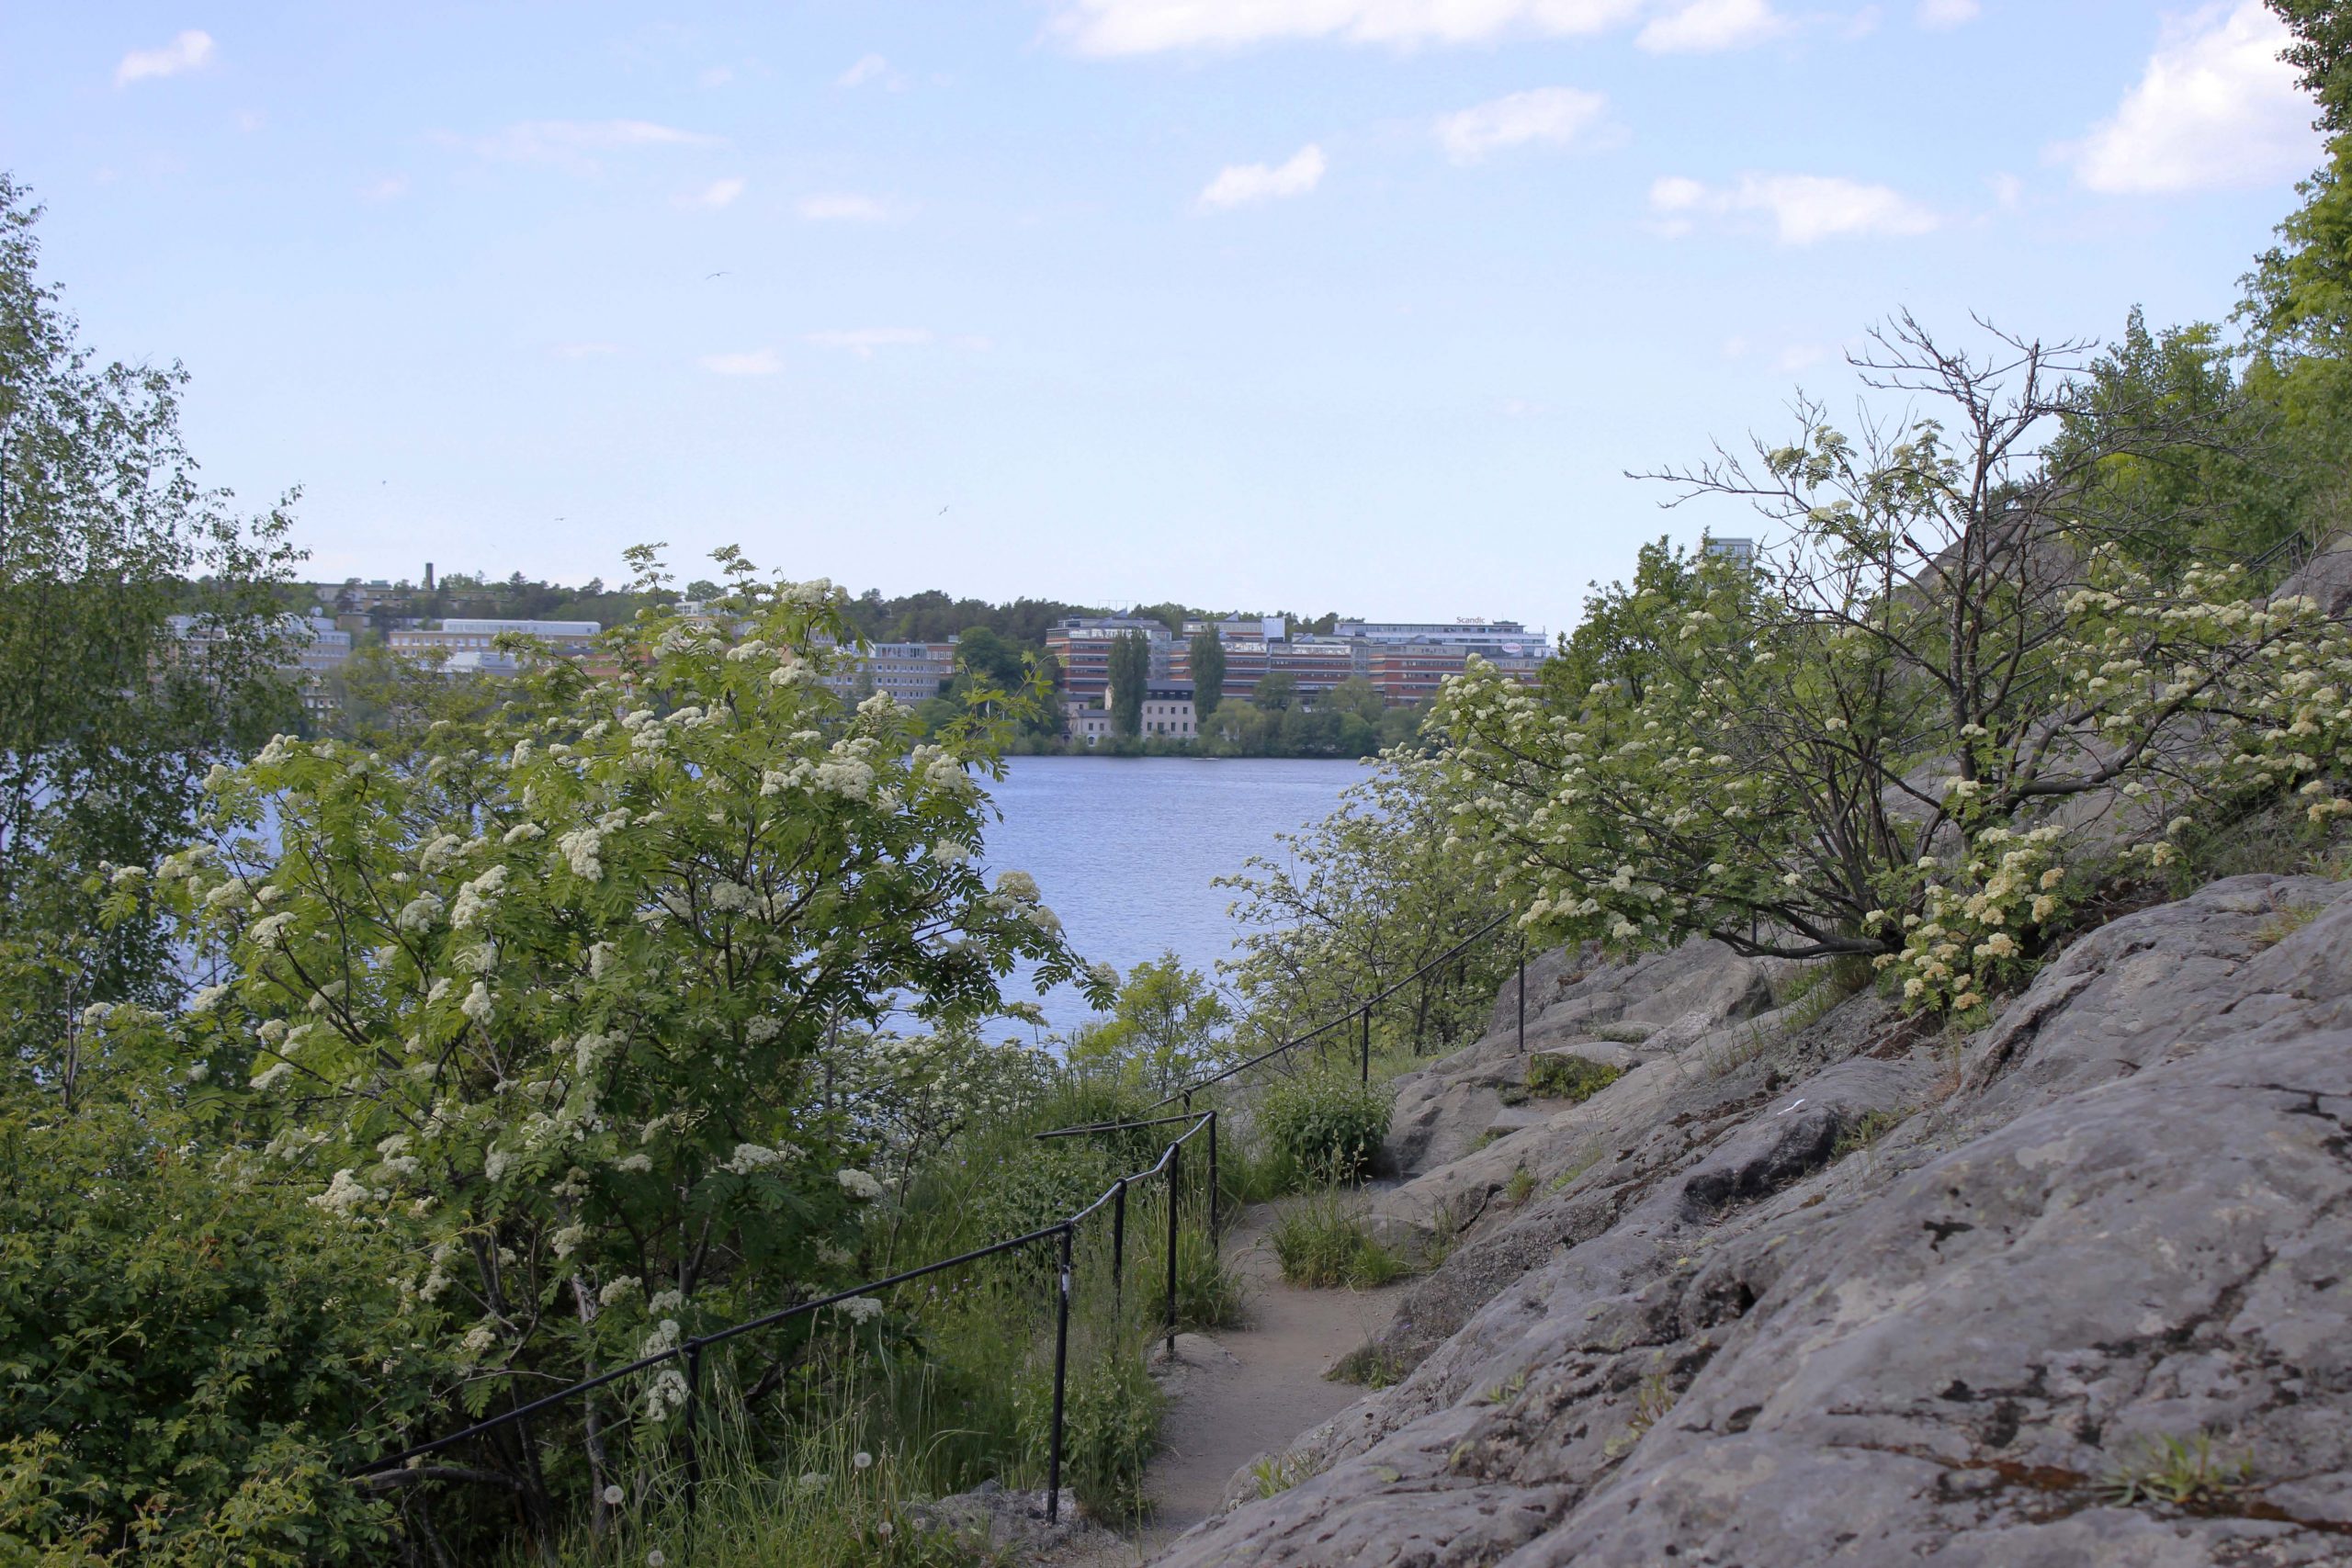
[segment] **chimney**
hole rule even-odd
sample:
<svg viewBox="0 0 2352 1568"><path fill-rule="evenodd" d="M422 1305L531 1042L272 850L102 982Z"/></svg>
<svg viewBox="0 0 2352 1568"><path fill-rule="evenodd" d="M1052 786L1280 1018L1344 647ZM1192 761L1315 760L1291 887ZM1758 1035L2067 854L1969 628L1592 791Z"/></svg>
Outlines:
<svg viewBox="0 0 2352 1568"><path fill-rule="evenodd" d="M424 566L424 589L428 593L435 592L435 570L433 562L427 561Z"/></svg>

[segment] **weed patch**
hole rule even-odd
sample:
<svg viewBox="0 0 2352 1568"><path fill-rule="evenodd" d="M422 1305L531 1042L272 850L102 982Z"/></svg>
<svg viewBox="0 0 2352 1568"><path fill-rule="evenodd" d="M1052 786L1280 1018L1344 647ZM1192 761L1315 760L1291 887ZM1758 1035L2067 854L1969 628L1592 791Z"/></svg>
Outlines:
<svg viewBox="0 0 2352 1568"><path fill-rule="evenodd" d="M1409 1271L1404 1260L1371 1236L1363 1226L1359 1209L1335 1191L1312 1194L1291 1207L1278 1219L1269 1236L1284 1279L1293 1284L1318 1288L1340 1286L1366 1288L1385 1284Z"/></svg>
<svg viewBox="0 0 2352 1568"><path fill-rule="evenodd" d="M1294 1170L1317 1179L1339 1182L1357 1180L1368 1173L1388 1130L1392 1107L1385 1092L1335 1075L1323 1074L1275 1081L1265 1088L1258 1110L1258 1127L1269 1148L1280 1152Z"/></svg>
<svg viewBox="0 0 2352 1568"><path fill-rule="evenodd" d="M2185 1508L2213 1506L2249 1486L2251 1468L2245 1459L2227 1459L2217 1453L2211 1435L2200 1432L2188 1438L2159 1437L2147 1439L2137 1451L2108 1474L2104 1485L2109 1498L2118 1506L2167 1506Z"/></svg>
<svg viewBox="0 0 2352 1568"><path fill-rule="evenodd" d="M1532 1095L1544 1098L1565 1099L1580 1104L1623 1076L1622 1069L1581 1056L1562 1048L1536 1053L1529 1061L1526 1087Z"/></svg>

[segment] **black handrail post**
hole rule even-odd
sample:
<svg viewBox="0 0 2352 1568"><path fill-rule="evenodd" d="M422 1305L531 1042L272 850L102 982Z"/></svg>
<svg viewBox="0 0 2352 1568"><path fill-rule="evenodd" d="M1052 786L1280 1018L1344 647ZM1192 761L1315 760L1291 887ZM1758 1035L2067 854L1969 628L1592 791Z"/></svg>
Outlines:
<svg viewBox="0 0 2352 1568"><path fill-rule="evenodd" d="M1171 1362L1174 1357L1177 1319L1178 1275L1177 1253L1178 1236L1178 1212L1182 1158L1182 1143L1170 1145L1168 1201L1167 1325L1167 1350Z"/></svg>
<svg viewBox="0 0 2352 1568"><path fill-rule="evenodd" d="M687 1465L684 1516L689 1550L702 1478L702 1467L697 1431L701 1378L701 1340L695 1338L687 1340L684 1349L687 1391L684 1431Z"/></svg>
<svg viewBox="0 0 2352 1568"><path fill-rule="evenodd" d="M1074 1224L1065 1224L1060 1231L1057 1332L1052 1424L1050 1438L1046 1517L1048 1524L1057 1523L1066 1404L1067 1359L1072 1280L1072 1255Z"/></svg>
<svg viewBox="0 0 2352 1568"><path fill-rule="evenodd" d="M1114 1306L1123 1308L1124 1292L1124 1253L1128 1178L1122 1176L1115 1184L1113 1216Z"/></svg>
<svg viewBox="0 0 2352 1568"><path fill-rule="evenodd" d="M1219 1174L1217 1133L1218 1116L1215 1107L1207 1112L1209 1212L1208 1234L1213 1263L1222 1260L1219 1233Z"/></svg>
<svg viewBox="0 0 2352 1568"><path fill-rule="evenodd" d="M1370 1052L1371 1048L1370 1031L1371 1009L1368 1003L1361 1012L1361 1059L1360 1084L1368 1088Z"/></svg>
<svg viewBox="0 0 2352 1568"><path fill-rule="evenodd" d="M1526 973L1526 943L1523 935L1520 942L1517 976L1517 1049L1521 1054L1525 1053Z"/></svg>

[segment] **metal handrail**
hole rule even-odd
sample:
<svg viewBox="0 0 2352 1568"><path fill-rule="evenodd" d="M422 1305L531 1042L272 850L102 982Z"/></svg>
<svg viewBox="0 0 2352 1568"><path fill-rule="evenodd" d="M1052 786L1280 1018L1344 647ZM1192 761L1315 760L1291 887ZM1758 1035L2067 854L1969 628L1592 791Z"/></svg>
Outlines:
<svg viewBox="0 0 2352 1568"><path fill-rule="evenodd" d="M686 1464L685 1510L690 1529L698 1499L702 1472L695 1431L700 1400L701 1353L704 1348L928 1276L1055 1238L1058 1243L1055 1385L1048 1464L1046 1520L1057 1523L1066 1407L1068 1330L1072 1292L1072 1254L1077 1226L1110 1203L1114 1213L1114 1287L1123 1293L1126 1190L1131 1184L1168 1174L1170 1186L1165 1328L1169 1353L1173 1354L1177 1314L1178 1192L1183 1145L1206 1128L1209 1196L1208 1232L1213 1257L1218 1247L1217 1110L1191 1111L1191 1096L1356 1021L1362 1024L1362 1074L1369 1081L1371 1010L1443 964L1462 956L1512 918L1505 913L1346 1013L1252 1057L1195 1081L1145 1108L1153 1111L1182 1099L1187 1108L1182 1114L1057 1128L1034 1135L1040 1140L1192 1122L1193 1125L1165 1146L1158 1161L1147 1169L1118 1178L1096 1201L1055 1224L1029 1233L686 1338L676 1346L574 1383L444 1436L420 1443L345 1472L353 1481L400 1469L416 1459L480 1437L667 1362L683 1362L687 1388L683 1404ZM1524 1047L1526 953L1522 942L1518 967L1518 1032Z"/></svg>
<svg viewBox="0 0 2352 1568"><path fill-rule="evenodd" d="M1099 1123L1040 1133L1038 1139L1189 1121L1193 1124L1166 1145L1151 1168L1119 1178L1095 1201L1046 1227L695 1336L663 1350L579 1382L439 1438L421 1442L344 1472L351 1482L401 1469L413 1461L527 1419L530 1416L672 1361L684 1363L687 1388L683 1404L686 1465L685 1509L690 1528L698 1500L702 1470L695 1432L700 1395L701 1352L705 1348L913 1280L1054 1238L1059 1243L1053 1418L1049 1439L1046 1519L1057 1523L1065 1422L1069 1318L1072 1296L1072 1253L1077 1226L1109 1203L1114 1204L1114 1289L1123 1292L1125 1193L1129 1185L1168 1173L1170 1184L1167 1283L1167 1337L1172 1354L1176 1322L1178 1190L1182 1146L1204 1127L1208 1128L1211 1246L1215 1250L1216 1213L1216 1111L1213 1110L1132 1123Z"/></svg>
<svg viewBox="0 0 2352 1568"><path fill-rule="evenodd" d="M1360 1020L1363 1026L1363 1078L1369 1082L1369 1027L1371 1010L1436 969L1463 955L1513 918L1509 914L1499 915L1460 942L1356 1007L1296 1037L1198 1080L1159 1100L1145 1109L1152 1110L1182 1100L1189 1106L1191 1096L1281 1055L1314 1042L1334 1029ZM1525 953L1522 946L1519 977L1521 1013L1519 1025L1521 1045L1524 1038L1524 985Z"/></svg>

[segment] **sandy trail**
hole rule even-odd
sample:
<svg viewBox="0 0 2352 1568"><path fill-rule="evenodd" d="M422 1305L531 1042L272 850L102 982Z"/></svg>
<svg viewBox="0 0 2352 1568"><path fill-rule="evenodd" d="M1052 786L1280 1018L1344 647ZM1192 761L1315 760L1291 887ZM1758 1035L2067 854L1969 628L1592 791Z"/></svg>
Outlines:
<svg viewBox="0 0 2352 1568"><path fill-rule="evenodd" d="M1243 1283L1242 1326L1179 1340L1182 1371L1163 1418L1160 1453L1147 1474L1154 1515L1136 1540L1140 1562L1218 1509L1233 1472L1261 1453L1272 1450L1352 1403L1363 1391L1323 1377L1337 1360L1386 1325L1405 1285L1401 1282L1369 1291L1298 1289L1283 1282L1267 1235L1281 1208L1278 1203L1253 1206L1225 1239L1226 1256Z"/></svg>

